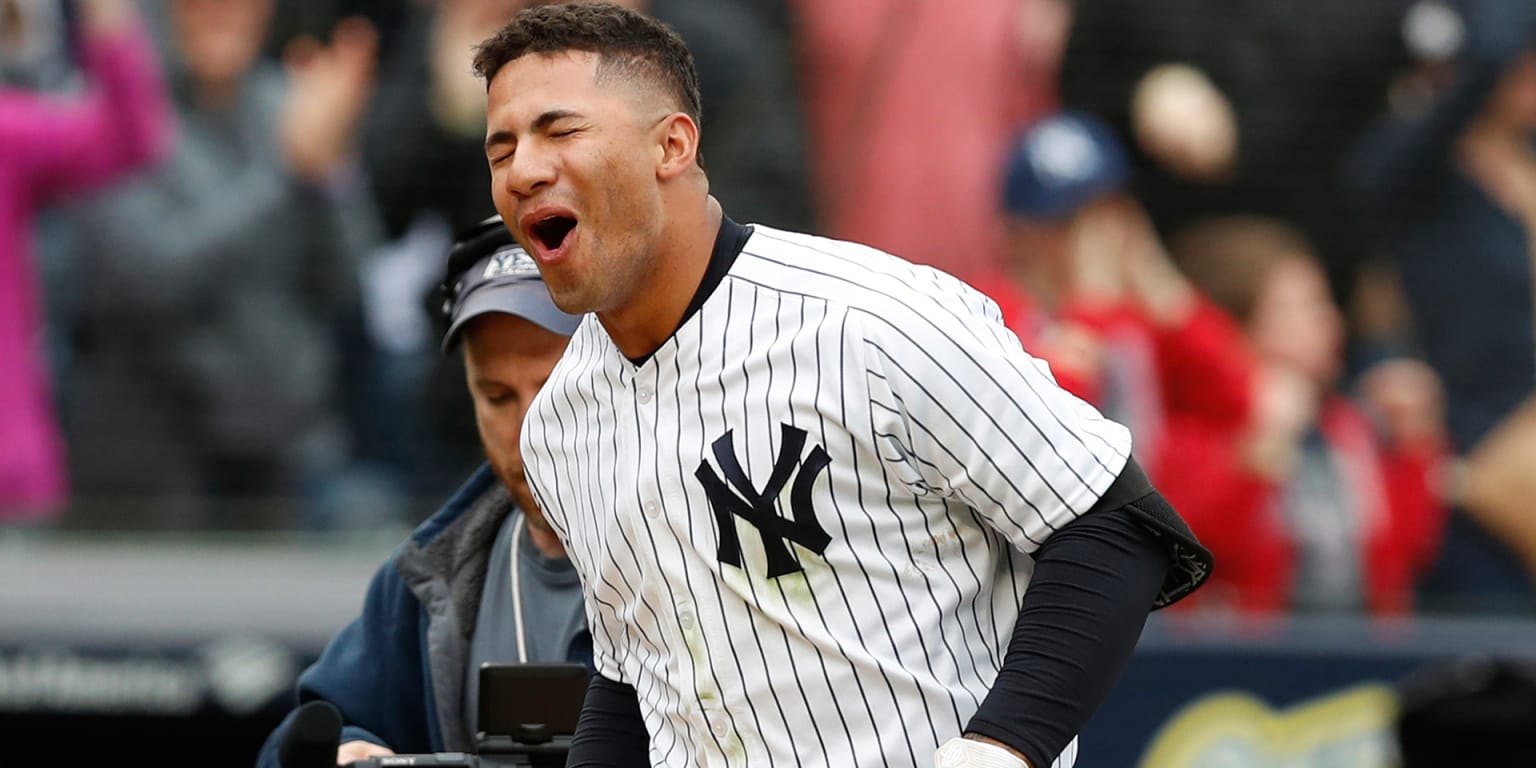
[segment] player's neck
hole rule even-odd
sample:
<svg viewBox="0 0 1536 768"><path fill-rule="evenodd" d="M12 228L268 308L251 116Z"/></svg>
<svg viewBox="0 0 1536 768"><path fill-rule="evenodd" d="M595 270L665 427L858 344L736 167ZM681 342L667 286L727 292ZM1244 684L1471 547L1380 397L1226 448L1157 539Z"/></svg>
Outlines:
<svg viewBox="0 0 1536 768"><path fill-rule="evenodd" d="M635 300L625 307L598 313L598 318L614 343L624 356L634 361L648 357L674 334L704 277L723 218L723 210L715 198L706 195L701 206L671 206L672 211L686 211L673 219L659 241L655 272L649 276L649 284L634 292Z"/></svg>

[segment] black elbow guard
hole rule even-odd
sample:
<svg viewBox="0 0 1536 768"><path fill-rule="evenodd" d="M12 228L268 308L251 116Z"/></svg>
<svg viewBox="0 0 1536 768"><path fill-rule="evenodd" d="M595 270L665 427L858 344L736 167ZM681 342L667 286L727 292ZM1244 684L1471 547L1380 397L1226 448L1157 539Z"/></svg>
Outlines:
<svg viewBox="0 0 1536 768"><path fill-rule="evenodd" d="M1213 566L1213 554L1203 546L1168 501L1155 489L1138 463L1133 458L1128 460L1125 468L1090 511L1124 508L1167 549L1172 564L1153 605L1154 610L1171 605L1191 593L1207 580Z"/></svg>

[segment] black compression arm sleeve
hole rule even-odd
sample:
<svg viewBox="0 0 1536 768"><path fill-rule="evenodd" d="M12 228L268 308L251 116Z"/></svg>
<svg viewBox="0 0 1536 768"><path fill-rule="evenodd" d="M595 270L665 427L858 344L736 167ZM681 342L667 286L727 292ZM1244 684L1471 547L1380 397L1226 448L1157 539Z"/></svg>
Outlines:
<svg viewBox="0 0 1536 768"><path fill-rule="evenodd" d="M634 688L599 675L594 675L585 698L566 764L568 768L649 768L649 739L640 709L638 695Z"/></svg>
<svg viewBox="0 0 1536 768"><path fill-rule="evenodd" d="M1115 683L1135 645L1170 566L1169 551L1141 524L1126 506L1085 514L1052 535L1036 553L1036 564L1001 671L992 689L969 724L966 731L1001 741L1025 755L1036 768L1046 768L1086 723Z"/></svg>

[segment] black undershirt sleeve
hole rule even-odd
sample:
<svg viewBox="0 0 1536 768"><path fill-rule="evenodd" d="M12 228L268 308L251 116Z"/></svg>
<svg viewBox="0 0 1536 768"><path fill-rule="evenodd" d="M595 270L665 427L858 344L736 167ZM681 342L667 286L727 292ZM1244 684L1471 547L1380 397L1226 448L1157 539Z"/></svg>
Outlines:
<svg viewBox="0 0 1536 768"><path fill-rule="evenodd" d="M1046 768L1084 726L1111 689L1132 652L1173 563L1168 546L1143 523L1133 504L1165 503L1133 464L1094 509L1056 531L1035 554L1035 567L999 676L965 730L1003 742L1027 757L1036 768Z"/></svg>
<svg viewBox="0 0 1536 768"><path fill-rule="evenodd" d="M566 763L567 768L649 768L649 737L645 727L636 690L630 686L599 675L593 676L586 695Z"/></svg>

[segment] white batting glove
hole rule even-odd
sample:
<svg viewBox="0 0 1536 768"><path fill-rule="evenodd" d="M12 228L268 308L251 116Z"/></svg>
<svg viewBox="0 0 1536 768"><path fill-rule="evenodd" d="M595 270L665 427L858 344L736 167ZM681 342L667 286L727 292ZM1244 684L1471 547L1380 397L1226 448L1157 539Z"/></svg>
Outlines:
<svg viewBox="0 0 1536 768"><path fill-rule="evenodd" d="M935 768L1031 768L1028 762L1001 746L976 740L955 737L941 745L935 754Z"/></svg>

